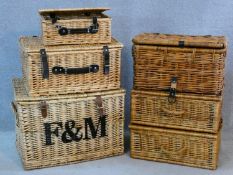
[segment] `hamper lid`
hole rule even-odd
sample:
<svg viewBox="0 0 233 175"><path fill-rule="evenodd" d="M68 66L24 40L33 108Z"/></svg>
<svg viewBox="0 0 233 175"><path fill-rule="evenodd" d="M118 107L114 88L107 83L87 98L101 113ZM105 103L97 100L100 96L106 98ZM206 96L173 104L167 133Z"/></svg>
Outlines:
<svg viewBox="0 0 233 175"><path fill-rule="evenodd" d="M51 52L70 51L77 51L82 50L80 51L87 50L95 50L103 49L103 45L104 47L106 44L91 44L73 45L63 45L49 46L45 46L44 47L43 42L41 37L33 36L29 36L24 37L20 37L20 43L21 47L25 52L30 53L39 53L39 50L43 48L47 49L46 50L46 52ZM116 40L117 39L112 38L111 43L107 44L108 48L110 49L113 48L122 48L123 46L124 45Z"/></svg>
<svg viewBox="0 0 233 175"><path fill-rule="evenodd" d="M67 13L65 14L74 13L94 13L92 12L99 13L103 13L105 11L110 10L109 8L101 7L99 8L75 8L59 9L45 9L39 10L39 14L43 16L47 15L51 13L59 14L63 14Z"/></svg>
<svg viewBox="0 0 233 175"><path fill-rule="evenodd" d="M225 48L227 44L226 39L224 36L213 36L209 35L203 36L180 35L167 34L151 33L143 33L138 35L133 38L133 42L134 44L145 45L153 45L164 46L183 47L189 47L208 48L212 48L221 49Z"/></svg>
<svg viewBox="0 0 233 175"><path fill-rule="evenodd" d="M78 93L61 95L45 96L36 96L38 97L30 96L28 95L26 90L24 86L23 80L19 78L15 78L12 80L13 84L13 89L14 93L15 101L20 102L33 102L45 100L58 100L63 99L68 100L66 99L73 100L74 100L78 98L92 98L98 95L111 96L119 94L121 95L126 92L125 91L124 89L112 90L107 91L103 91L88 93Z"/></svg>

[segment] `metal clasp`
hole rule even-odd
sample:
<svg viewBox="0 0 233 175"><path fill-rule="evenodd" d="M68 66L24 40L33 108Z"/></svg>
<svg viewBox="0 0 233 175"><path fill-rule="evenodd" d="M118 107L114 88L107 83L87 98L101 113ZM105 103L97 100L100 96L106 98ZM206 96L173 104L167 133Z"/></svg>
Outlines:
<svg viewBox="0 0 233 175"><path fill-rule="evenodd" d="M176 101L176 92L177 82L177 78L176 77L172 77L171 81L171 85L168 98L168 102L171 103L175 103Z"/></svg>

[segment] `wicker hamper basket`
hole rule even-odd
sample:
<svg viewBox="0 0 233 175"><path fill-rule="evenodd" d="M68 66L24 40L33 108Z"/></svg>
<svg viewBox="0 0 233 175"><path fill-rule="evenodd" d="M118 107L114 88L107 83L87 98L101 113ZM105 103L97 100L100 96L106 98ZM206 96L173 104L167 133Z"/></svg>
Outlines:
<svg viewBox="0 0 233 175"><path fill-rule="evenodd" d="M177 78L177 91L182 92L187 92L220 95L223 89L224 69L227 43L225 37L203 36L193 36L173 35L146 33L137 36L133 39L134 47L133 45L134 67L134 89L141 90L164 90L169 88L170 82L173 78Z"/></svg>
<svg viewBox="0 0 233 175"><path fill-rule="evenodd" d="M105 11L110 9L106 8L84 8L82 9L48 9L40 10L39 12L41 16L42 29L43 41L45 45L55 45L76 44L82 44L105 43L111 43L111 18L102 13Z"/></svg>
<svg viewBox="0 0 233 175"><path fill-rule="evenodd" d="M193 94L178 93L176 96L176 101L173 103L169 103L168 98L168 92L158 91L157 92L145 91L133 90L131 94L131 123L136 124L147 125L152 126L173 128L176 129L180 129L198 131L214 133L218 133L219 125L221 119L222 96L205 95Z"/></svg>
<svg viewBox="0 0 233 175"><path fill-rule="evenodd" d="M193 132L168 129L144 126L134 125L130 125L131 139L131 157L136 158L156 161L163 162L172 163L197 167L211 169L216 169L217 167L218 156L220 144L220 132L217 134L213 134Z"/></svg>
<svg viewBox="0 0 233 175"><path fill-rule="evenodd" d="M22 64L24 82L26 86L26 89L29 95L33 96L54 95L81 92L91 92L96 91L116 89L120 88L120 77L121 55L121 50L123 45L114 39L112 39L112 43L108 45L95 44L91 45L76 45L54 46L43 46L41 37L21 37L20 40Z"/></svg>
<svg viewBox="0 0 233 175"><path fill-rule="evenodd" d="M102 158L122 154L124 150L124 141L123 137L124 133L124 98L125 92L123 89L94 93L38 97L29 97L23 87L23 81L20 79L14 79L13 81L15 93L15 100L12 104L16 117L16 143L19 153L21 156L25 169L30 169L46 167L74 163Z"/></svg>

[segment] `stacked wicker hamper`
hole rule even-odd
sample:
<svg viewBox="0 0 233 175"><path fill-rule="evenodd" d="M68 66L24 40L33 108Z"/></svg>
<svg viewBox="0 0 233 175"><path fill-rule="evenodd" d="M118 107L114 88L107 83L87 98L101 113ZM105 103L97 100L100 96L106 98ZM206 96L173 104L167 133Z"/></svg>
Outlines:
<svg viewBox="0 0 233 175"><path fill-rule="evenodd" d="M225 37L170 35L155 33L145 33L137 36L133 39L134 75L134 89L131 95L131 123L130 127L131 133L131 157L136 158L158 161L211 169L216 169L219 151L222 122L221 116L223 83L224 79L224 68L226 53L226 41Z"/></svg>
<svg viewBox="0 0 233 175"><path fill-rule="evenodd" d="M13 83L15 95L15 99L12 103L16 118L16 145L25 169L32 169L74 163L91 160L122 154L124 150L123 139L124 129L124 101L125 91L120 88L120 77L121 49L124 46L115 39L111 37L111 18L104 14L105 8L96 8L92 9L72 9L50 10L41 10L40 12L42 23L42 37L20 37L20 46L22 63L23 79L14 78Z"/></svg>

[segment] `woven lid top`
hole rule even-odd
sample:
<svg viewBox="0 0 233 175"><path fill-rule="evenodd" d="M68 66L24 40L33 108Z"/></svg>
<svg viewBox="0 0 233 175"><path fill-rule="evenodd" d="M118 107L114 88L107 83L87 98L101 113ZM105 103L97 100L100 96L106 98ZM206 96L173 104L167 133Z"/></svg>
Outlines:
<svg viewBox="0 0 233 175"><path fill-rule="evenodd" d="M145 45L153 45L164 46L183 47L190 47L207 48L211 48L222 49L226 48L227 42L226 43L226 38L223 36L212 36L208 35L204 36L200 36L180 35L165 34L153 33L142 33L144 34L140 34L134 37L133 42L134 44Z"/></svg>
<svg viewBox="0 0 233 175"><path fill-rule="evenodd" d="M74 13L102 13L107 10L111 10L108 8L103 7L101 8L75 8L59 9L45 9L39 10L39 14L43 16L46 15L51 14L49 13L62 14L67 13L65 14Z"/></svg>
<svg viewBox="0 0 233 175"><path fill-rule="evenodd" d="M91 44L73 45L66 45L48 46L44 46L42 40L42 38L40 37L26 36L28 37L21 37L19 41L20 41L21 48L26 52L31 53L38 53L40 49L45 48L46 50L46 52L51 52L70 51L91 50L99 50L104 48L102 47L106 45L106 44ZM108 49L115 48L122 48L123 46L124 45L116 40L113 37L111 43L107 44L107 45L110 48Z"/></svg>
<svg viewBox="0 0 233 175"><path fill-rule="evenodd" d="M86 98L91 97L89 98L94 98L98 95L110 96L120 94L126 93L124 89L112 90L107 91L103 91L88 93L77 93L61 95L45 96L33 97L28 95L24 86L22 79L18 78L15 78L11 81L13 81L13 85L14 91L15 101L20 102L33 102L45 100L52 100L65 99L74 100L78 98Z"/></svg>

